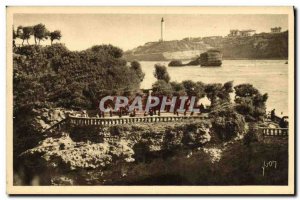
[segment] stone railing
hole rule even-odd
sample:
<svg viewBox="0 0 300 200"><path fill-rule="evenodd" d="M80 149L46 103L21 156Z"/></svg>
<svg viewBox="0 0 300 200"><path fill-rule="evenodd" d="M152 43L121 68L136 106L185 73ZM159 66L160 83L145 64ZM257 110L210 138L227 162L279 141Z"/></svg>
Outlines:
<svg viewBox="0 0 300 200"><path fill-rule="evenodd" d="M287 137L288 135L288 128L260 128L263 136L281 137Z"/></svg>
<svg viewBox="0 0 300 200"><path fill-rule="evenodd" d="M64 119L54 124L50 127L44 131L42 132L47 132L51 130L56 129L60 130L62 126L66 124L67 119Z"/></svg>
<svg viewBox="0 0 300 200"><path fill-rule="evenodd" d="M180 121L188 119L207 119L207 117L203 116L147 116L145 117L134 117L114 118L94 118L74 117L69 117L68 119L68 123L74 125L86 126L95 125L116 125L120 124L141 123L162 122L167 122Z"/></svg>
<svg viewBox="0 0 300 200"><path fill-rule="evenodd" d="M78 117L70 116L53 125L44 131L42 132L45 133L49 133L53 131L54 130L61 130L62 127L65 126L73 125L78 126L107 126L123 124L142 123L166 122L181 121L189 119L207 119L207 117L205 116L157 116L135 117L113 118L94 118Z"/></svg>

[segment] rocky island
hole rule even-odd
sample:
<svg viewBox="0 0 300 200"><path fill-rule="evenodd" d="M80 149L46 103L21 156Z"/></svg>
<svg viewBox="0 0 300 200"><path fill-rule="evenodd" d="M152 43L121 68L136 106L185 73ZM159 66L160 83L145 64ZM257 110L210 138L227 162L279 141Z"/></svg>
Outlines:
<svg viewBox="0 0 300 200"><path fill-rule="evenodd" d="M200 62L199 60L201 66L221 66L222 64L222 55L221 51L217 50L208 50L207 52L200 54L200 59L199 57Z"/></svg>

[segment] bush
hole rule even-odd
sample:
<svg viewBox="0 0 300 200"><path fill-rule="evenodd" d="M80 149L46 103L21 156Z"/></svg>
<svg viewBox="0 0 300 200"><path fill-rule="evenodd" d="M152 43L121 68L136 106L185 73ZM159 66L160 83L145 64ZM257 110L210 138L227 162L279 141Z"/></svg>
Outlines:
<svg viewBox="0 0 300 200"><path fill-rule="evenodd" d="M156 81L152 86L153 94L153 95L157 95L157 96L161 95L165 95L168 96L172 94L172 88L171 84L166 82L167 81L161 80Z"/></svg>
<svg viewBox="0 0 300 200"><path fill-rule="evenodd" d="M234 87L236 95L235 99L236 107L237 112L245 116L246 120L249 121L254 121L263 120L264 117L266 113L266 102L268 98L268 94L266 93L262 95L257 89L250 84L241 84Z"/></svg>
<svg viewBox="0 0 300 200"><path fill-rule="evenodd" d="M142 82L145 76L145 72L144 74L141 67L141 64L137 61L132 61L130 64L130 68L134 71L135 75L136 73L140 79L141 83Z"/></svg>
<svg viewBox="0 0 300 200"><path fill-rule="evenodd" d="M133 92L138 90L144 75L139 64L135 62L132 66L128 66L126 61L121 58L123 51L120 49L111 45L103 45L95 46L90 49L80 52L74 51L69 51L64 45L58 44L45 47L34 45L16 48L13 67L14 83L14 109L16 110L23 106L33 105L34 106L40 106L52 104L52 106L57 107L74 108L79 107L86 109L97 106L97 103L101 97L112 93L112 91L119 95L129 91Z"/></svg>
<svg viewBox="0 0 300 200"><path fill-rule="evenodd" d="M155 64L154 68L155 67L154 77L158 80L163 80L168 83L170 80L171 79L168 73L167 68L163 65L159 64Z"/></svg>
<svg viewBox="0 0 300 200"><path fill-rule="evenodd" d="M231 104L227 103L228 104L223 104L215 107L210 114L210 116L212 120L212 128L213 132L215 132L222 141L227 141L233 139L234 137L241 136L245 134L245 121L244 117L236 112L234 108Z"/></svg>

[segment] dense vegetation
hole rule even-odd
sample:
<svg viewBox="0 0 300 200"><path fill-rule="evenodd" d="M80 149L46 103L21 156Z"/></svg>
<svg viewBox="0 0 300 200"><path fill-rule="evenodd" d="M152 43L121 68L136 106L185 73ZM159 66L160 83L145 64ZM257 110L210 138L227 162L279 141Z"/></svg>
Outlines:
<svg viewBox="0 0 300 200"><path fill-rule="evenodd" d="M227 141L232 139L238 136L242 136L246 133L245 126L245 120L244 116L236 112L233 105L229 104L231 103L227 103L218 106L214 108L210 114L212 121L212 128L213 130L218 136L222 141Z"/></svg>
<svg viewBox="0 0 300 200"><path fill-rule="evenodd" d="M236 104L236 110L241 114L245 116L248 121L251 121L262 120L266 110L266 108L265 104L268 98L268 94L266 93L262 95L259 91L250 84L242 84L234 87L236 94L235 100Z"/></svg>
<svg viewBox="0 0 300 200"><path fill-rule="evenodd" d="M78 52L69 51L64 45L58 44L45 47L37 45L28 45L21 47L14 48L13 67L13 81L14 125L14 151L16 156L23 151L36 145L40 138L39 126L35 120L38 115L35 111L42 108L51 108L60 107L70 109L96 109L99 101L101 97L106 95L121 94L129 95L134 94L139 88L140 83L143 79L144 75L138 62L132 62L130 66L122 57L122 50L116 47L109 45L103 45L95 46L84 51Z"/></svg>
<svg viewBox="0 0 300 200"><path fill-rule="evenodd" d="M91 108L95 106L102 95L109 94L123 94L133 93L139 89L139 85L144 76L139 63L133 62L131 66L127 65L126 61L121 58L123 52L119 48L108 45L95 46L84 51L78 52L69 51L66 47L60 44L56 44L47 47L35 46L33 45L21 47L15 49L14 64L14 109L17 110L25 106L38 107L44 107L53 106L69 108Z"/></svg>
<svg viewBox="0 0 300 200"><path fill-rule="evenodd" d="M159 96L162 95L179 97L184 95L189 97L194 96L198 100L206 96L210 101L210 115L212 122L212 127L215 133L218 134L221 140L228 140L245 133L245 122L255 122L262 121L266 114L266 102L268 98L268 93L262 94L254 87L250 84L240 84L233 87L233 81L230 81L223 84L217 83L205 84L199 81L195 82L190 80L186 80L180 83L172 81L165 66L156 63L154 75L158 80L152 85L153 95ZM230 93L236 92L234 102L231 101ZM177 104L174 109L178 108Z"/></svg>

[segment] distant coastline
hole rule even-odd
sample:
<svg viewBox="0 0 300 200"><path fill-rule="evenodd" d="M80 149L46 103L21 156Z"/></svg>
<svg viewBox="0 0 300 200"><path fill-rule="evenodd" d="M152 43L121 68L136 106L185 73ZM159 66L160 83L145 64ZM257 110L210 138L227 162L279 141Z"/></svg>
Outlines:
<svg viewBox="0 0 300 200"><path fill-rule="evenodd" d="M259 58L255 59L251 58L225 58L222 60L283 60L284 61L289 59L287 58Z"/></svg>
<svg viewBox="0 0 300 200"><path fill-rule="evenodd" d="M244 37L224 37L218 36L198 38L191 38L179 40L151 42L145 44L137 47L124 53L124 58L129 61L133 60L144 61L159 61L182 60L191 60L197 58L200 54L205 52L210 49L219 49L223 54L223 59L226 60L288 60L288 31L284 32L276 33L262 33Z"/></svg>
<svg viewBox="0 0 300 200"><path fill-rule="evenodd" d="M278 60L287 61L290 59L286 58L256 58L258 59L250 58L225 58L222 60ZM140 60L138 61L147 62L168 62L172 60L173 59L162 59L160 60ZM186 62L191 61L194 59L181 59L179 60Z"/></svg>
<svg viewBox="0 0 300 200"><path fill-rule="evenodd" d="M279 57L271 58L248 58L244 57L246 58L223 58L223 60L281 60L286 61L288 60L288 56L287 58L277 58ZM173 60L171 59L158 59L150 60L152 59L147 60L143 59L129 59L126 57L124 58L130 61L133 60L143 61L148 62L146 61L153 62L158 61L156 62L162 61L167 62ZM185 59L180 59L181 61L185 61L185 62L193 60L193 58L187 58Z"/></svg>

